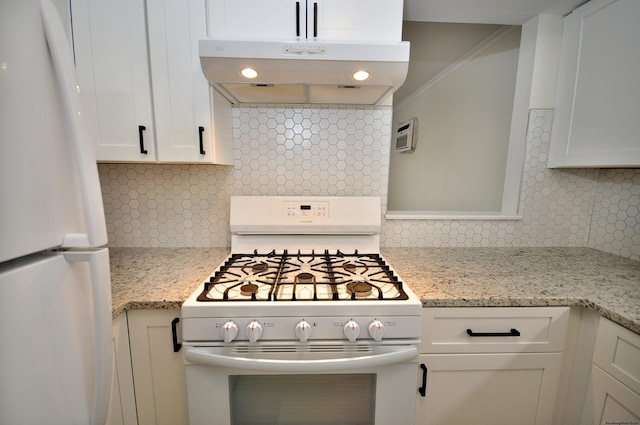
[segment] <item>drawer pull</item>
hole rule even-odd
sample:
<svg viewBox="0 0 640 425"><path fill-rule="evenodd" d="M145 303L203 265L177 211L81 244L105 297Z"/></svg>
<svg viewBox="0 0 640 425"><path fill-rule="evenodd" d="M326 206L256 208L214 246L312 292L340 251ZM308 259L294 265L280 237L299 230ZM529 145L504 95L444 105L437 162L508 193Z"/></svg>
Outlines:
<svg viewBox="0 0 640 425"><path fill-rule="evenodd" d="M471 337L505 337L520 336L520 332L516 329L512 328L509 332L474 332L470 329L467 329L467 334Z"/></svg>
<svg viewBox="0 0 640 425"><path fill-rule="evenodd" d="M182 346L182 344L178 342L177 329L177 324L178 324L180 320L181 319L177 317L172 320L171 325L172 336L173 352L175 353L179 352Z"/></svg>
<svg viewBox="0 0 640 425"><path fill-rule="evenodd" d="M427 377L428 370L425 364L420 364L420 367L422 371L422 384L420 388L417 389L422 397L426 397Z"/></svg>
<svg viewBox="0 0 640 425"><path fill-rule="evenodd" d="M300 3L298 0L296 3L296 36L299 37L300 37Z"/></svg>
<svg viewBox="0 0 640 425"><path fill-rule="evenodd" d="M146 129L146 127L139 124L138 129L139 138L140 152L142 154L148 154L148 150L145 149L144 144L144 137L143 133Z"/></svg>
<svg viewBox="0 0 640 425"><path fill-rule="evenodd" d="M199 132L199 150L201 155L205 155L204 144L203 137L203 133L205 130L206 129L202 126L199 126L198 130Z"/></svg>
<svg viewBox="0 0 640 425"><path fill-rule="evenodd" d="M316 38L318 37L318 3L314 1L313 12L314 16L313 17L313 37Z"/></svg>

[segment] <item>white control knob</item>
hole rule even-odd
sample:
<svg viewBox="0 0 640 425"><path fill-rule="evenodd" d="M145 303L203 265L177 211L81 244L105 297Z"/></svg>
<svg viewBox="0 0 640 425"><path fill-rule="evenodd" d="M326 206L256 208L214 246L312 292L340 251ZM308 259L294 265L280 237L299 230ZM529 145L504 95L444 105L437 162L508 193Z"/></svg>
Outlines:
<svg viewBox="0 0 640 425"><path fill-rule="evenodd" d="M353 320L348 320L345 324L343 329L345 337L351 342L355 342L357 338L360 334L360 327L357 322Z"/></svg>
<svg viewBox="0 0 640 425"><path fill-rule="evenodd" d="M232 341L238 334L238 326L235 322L231 321L228 321L223 324L221 331L224 342L228 343Z"/></svg>
<svg viewBox="0 0 640 425"><path fill-rule="evenodd" d="M301 341L299 342L306 342L310 336L312 332L312 329L310 324L305 320L301 320L296 326L295 329L295 333L296 337Z"/></svg>
<svg viewBox="0 0 640 425"><path fill-rule="evenodd" d="M254 320L247 325L246 330L246 335L249 341L251 342L255 342L261 337L263 332L263 327L258 321Z"/></svg>
<svg viewBox="0 0 640 425"><path fill-rule="evenodd" d="M383 336L384 336L385 331L385 327L383 323L379 320L375 319L369 324L368 329L369 335L376 341L381 341Z"/></svg>

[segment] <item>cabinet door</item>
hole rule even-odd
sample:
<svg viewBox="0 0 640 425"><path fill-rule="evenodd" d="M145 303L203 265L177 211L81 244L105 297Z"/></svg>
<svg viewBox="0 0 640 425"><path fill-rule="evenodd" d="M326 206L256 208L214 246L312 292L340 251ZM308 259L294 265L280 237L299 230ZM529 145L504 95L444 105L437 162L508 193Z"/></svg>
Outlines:
<svg viewBox="0 0 640 425"><path fill-rule="evenodd" d="M415 424L428 425L444 425L448 424L465 425L485 424L500 425L546 425L551 423L562 358L561 353L547 353L545 354L487 354L465 355L446 354L422 355L419 361L427 367L425 396L418 395Z"/></svg>
<svg viewBox="0 0 640 425"><path fill-rule="evenodd" d="M188 424L188 417L185 369L181 352L174 352L172 334L172 320L180 315L179 310L133 310L128 312L128 319L131 354L139 425L165 425Z"/></svg>
<svg viewBox="0 0 640 425"><path fill-rule="evenodd" d="M97 144L96 154L98 161L156 161L155 150L151 92L147 50L145 2L138 0L73 0L71 4L73 20L74 46L77 73L87 125ZM140 144L140 136L143 136L143 149Z"/></svg>
<svg viewBox="0 0 640 425"><path fill-rule="evenodd" d="M208 0L209 36L214 37L248 39L246 38L278 40L313 40L368 41L401 41L403 4L402 0L220 0Z"/></svg>
<svg viewBox="0 0 640 425"><path fill-rule="evenodd" d="M637 24L637 19L640 14L640 3L636 0L592 0L565 17L556 96L556 115L554 119L549 157L549 167L631 167L640 165L640 143L638 137L640 133L640 86L637 82L637 71L640 66L640 50L637 46L640 39L640 28Z"/></svg>
<svg viewBox="0 0 640 425"><path fill-rule="evenodd" d="M198 48L198 39L206 37L205 3L200 0L157 0L147 3L147 18L149 42L149 52L151 67L158 155L158 162L206 162L211 163L213 158L211 117L209 105L209 85L201 70Z"/></svg>
<svg viewBox="0 0 640 425"><path fill-rule="evenodd" d="M595 365L592 366L592 377L594 408L594 424L635 424L640 423L640 395L634 392L630 389Z"/></svg>
<svg viewBox="0 0 640 425"><path fill-rule="evenodd" d="M622 383L632 389L635 393L640 393L640 335L633 332L605 318L601 318L599 324L596 342L593 357L593 363Z"/></svg>
<svg viewBox="0 0 640 425"><path fill-rule="evenodd" d="M403 4L402 0L318 0L314 1L308 0L307 23L309 38L312 38L317 24L317 40L370 41L402 41L402 24Z"/></svg>
<svg viewBox="0 0 640 425"><path fill-rule="evenodd" d="M107 420L107 425L137 425L137 419L130 350L126 313L124 313L113 320L113 346L112 369L112 385L110 411Z"/></svg>
<svg viewBox="0 0 640 425"><path fill-rule="evenodd" d="M303 39L305 32L306 0L207 0L208 22L208 33L210 37L248 39L295 40L298 27Z"/></svg>

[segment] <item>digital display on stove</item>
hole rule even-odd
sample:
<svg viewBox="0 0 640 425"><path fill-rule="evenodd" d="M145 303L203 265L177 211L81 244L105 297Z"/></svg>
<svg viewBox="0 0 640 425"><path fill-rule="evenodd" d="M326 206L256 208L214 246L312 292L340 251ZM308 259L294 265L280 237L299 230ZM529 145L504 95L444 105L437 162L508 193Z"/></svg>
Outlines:
<svg viewBox="0 0 640 425"><path fill-rule="evenodd" d="M301 218L308 219L306 218L321 219L325 220L329 218L329 203L325 201L307 202L303 204L298 201L283 201L283 213L284 217L296 219Z"/></svg>

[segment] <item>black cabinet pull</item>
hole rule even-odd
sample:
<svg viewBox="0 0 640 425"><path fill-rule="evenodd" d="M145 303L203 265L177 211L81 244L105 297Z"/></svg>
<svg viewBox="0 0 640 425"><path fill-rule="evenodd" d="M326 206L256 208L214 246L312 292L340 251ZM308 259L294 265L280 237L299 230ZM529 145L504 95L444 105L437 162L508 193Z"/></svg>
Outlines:
<svg viewBox="0 0 640 425"><path fill-rule="evenodd" d="M420 368L422 369L422 384L420 388L418 388L418 391L422 397L426 397L427 376L428 370L425 364L420 364Z"/></svg>
<svg viewBox="0 0 640 425"><path fill-rule="evenodd" d="M516 329L512 328L509 332L474 332L470 329L467 329L467 334L471 337L503 337L520 336L520 332Z"/></svg>
<svg viewBox="0 0 640 425"><path fill-rule="evenodd" d="M203 138L203 133L205 130L205 128L201 126L199 126L199 147L200 153L201 155L205 155L204 145Z"/></svg>
<svg viewBox="0 0 640 425"><path fill-rule="evenodd" d="M180 320L181 319L177 317L172 320L171 325L172 335L173 351L175 352L179 352L183 344L179 343L178 344L177 329L177 324L178 324Z"/></svg>
<svg viewBox="0 0 640 425"><path fill-rule="evenodd" d="M148 154L148 152L144 147L144 138L143 133L146 129L146 127L145 126L139 125L138 128L139 137L140 151L141 154Z"/></svg>
<svg viewBox="0 0 640 425"><path fill-rule="evenodd" d="M300 37L300 3L298 0L296 3L296 36L299 37Z"/></svg>
<svg viewBox="0 0 640 425"><path fill-rule="evenodd" d="M314 21L313 26L314 24L313 33L313 37L316 38L317 38L318 34L318 3L314 2L314 11L313 9L314 17Z"/></svg>

